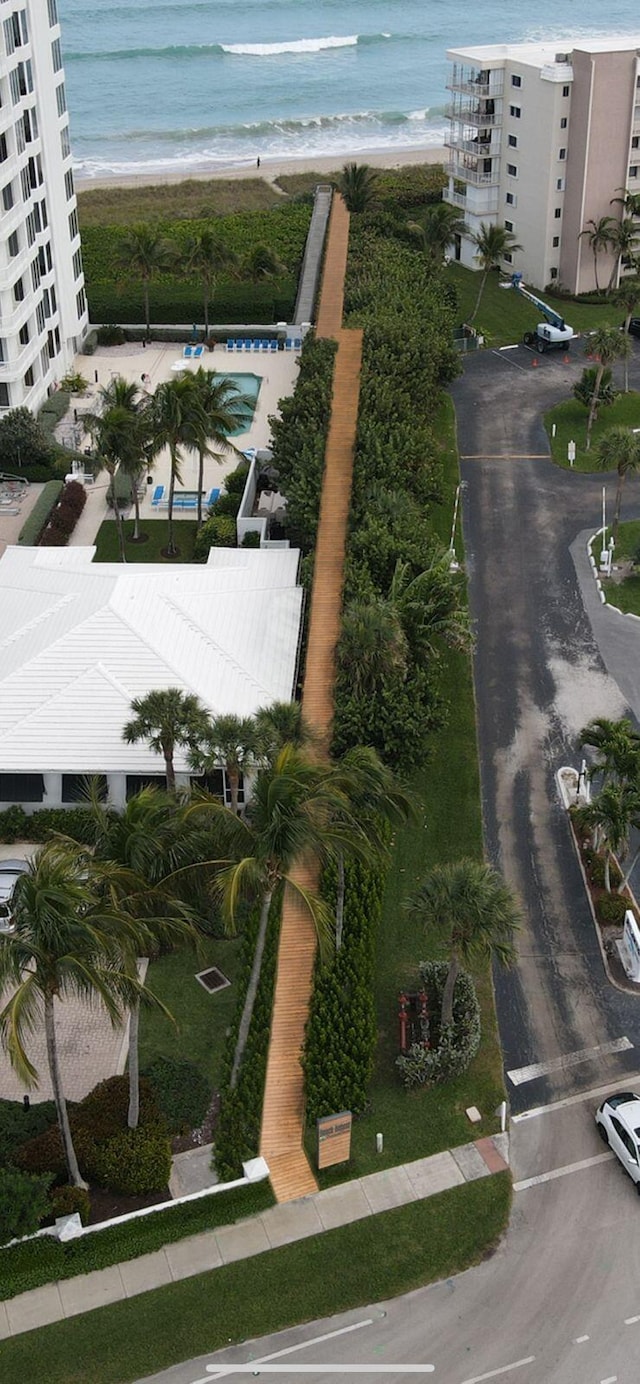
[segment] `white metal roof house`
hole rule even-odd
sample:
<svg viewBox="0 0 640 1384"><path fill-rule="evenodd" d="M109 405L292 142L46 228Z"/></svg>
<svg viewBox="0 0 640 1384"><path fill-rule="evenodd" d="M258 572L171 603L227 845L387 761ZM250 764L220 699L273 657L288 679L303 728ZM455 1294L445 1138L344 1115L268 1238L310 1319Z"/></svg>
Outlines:
<svg viewBox="0 0 640 1384"><path fill-rule="evenodd" d="M20 802L27 810L77 801L82 776L100 774L107 778L109 801L117 807L147 779L161 778L164 762L143 743L127 746L121 737L133 698L171 685L196 694L213 715L229 711L247 717L263 706L292 697L295 683L303 594L297 580L299 553L291 549L211 549L208 565L93 564L94 548L39 549L12 547L0 558L0 808ZM185 752L177 750L175 760L178 783L189 782L189 767Z"/></svg>

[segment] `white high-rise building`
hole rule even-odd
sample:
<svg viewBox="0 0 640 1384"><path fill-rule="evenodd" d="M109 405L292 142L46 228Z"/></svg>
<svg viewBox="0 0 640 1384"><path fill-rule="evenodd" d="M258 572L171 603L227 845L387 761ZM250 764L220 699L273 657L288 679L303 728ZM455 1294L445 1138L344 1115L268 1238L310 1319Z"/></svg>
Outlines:
<svg viewBox="0 0 640 1384"><path fill-rule="evenodd" d="M617 223L632 213L640 200L640 35L605 38L458 49L449 52L450 70L449 184L443 197L461 211L469 232L455 244L456 257L470 267L478 267L473 240L482 223L505 225L522 249L505 257L501 268L519 270L530 284L541 289L556 282L574 294L595 289L597 267L602 286L612 277L613 286L632 265L628 256L616 254L615 241L600 246L596 266L588 232L605 217Z"/></svg>
<svg viewBox="0 0 640 1384"><path fill-rule="evenodd" d="M71 364L87 330L88 321L69 137L69 127L56 0L0 0L0 411L24 405L36 410Z"/></svg>

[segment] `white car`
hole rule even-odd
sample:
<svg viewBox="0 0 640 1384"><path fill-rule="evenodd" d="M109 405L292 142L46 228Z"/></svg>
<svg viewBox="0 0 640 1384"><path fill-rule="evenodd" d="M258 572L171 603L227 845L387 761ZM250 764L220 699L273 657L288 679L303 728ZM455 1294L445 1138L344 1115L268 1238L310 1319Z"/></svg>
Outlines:
<svg viewBox="0 0 640 1384"><path fill-rule="evenodd" d="M14 928L12 906L14 889L18 879L29 870L28 862L23 859L5 859L0 861L0 935L13 933Z"/></svg>
<svg viewBox="0 0 640 1384"><path fill-rule="evenodd" d="M636 1189L640 1195L640 1095L634 1092L621 1092L609 1095L596 1111L595 1120L601 1138L609 1145L636 1186Z"/></svg>

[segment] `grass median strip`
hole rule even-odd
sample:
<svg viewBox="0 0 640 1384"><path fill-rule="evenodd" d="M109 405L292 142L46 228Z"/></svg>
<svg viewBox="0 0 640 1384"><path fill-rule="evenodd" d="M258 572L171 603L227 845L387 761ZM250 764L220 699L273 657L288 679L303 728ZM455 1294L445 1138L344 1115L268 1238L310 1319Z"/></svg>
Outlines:
<svg viewBox="0 0 640 1384"><path fill-rule="evenodd" d="M0 1344L0 1377L4 1384L24 1384L28 1380L46 1379L47 1384L84 1384L91 1379L103 1384L129 1384L182 1360L307 1321L404 1293L454 1273L482 1259L495 1247L507 1224L511 1197L510 1175L500 1174L450 1190L425 1200L332 1231L84 1315L9 1340Z"/></svg>

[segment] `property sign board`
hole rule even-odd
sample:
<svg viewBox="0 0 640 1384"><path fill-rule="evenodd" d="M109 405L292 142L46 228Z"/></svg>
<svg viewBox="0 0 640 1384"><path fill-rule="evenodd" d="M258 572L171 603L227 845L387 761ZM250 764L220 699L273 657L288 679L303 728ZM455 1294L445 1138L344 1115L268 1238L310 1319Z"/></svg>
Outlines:
<svg viewBox="0 0 640 1384"><path fill-rule="evenodd" d="M352 1115L350 1111L344 1111L337 1114L322 1117L317 1120L317 1166L321 1169L337 1164L348 1161L350 1156L350 1151L352 1120Z"/></svg>

